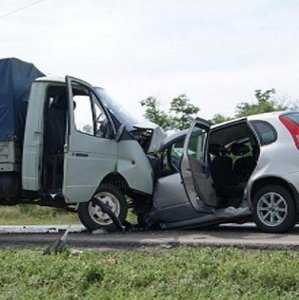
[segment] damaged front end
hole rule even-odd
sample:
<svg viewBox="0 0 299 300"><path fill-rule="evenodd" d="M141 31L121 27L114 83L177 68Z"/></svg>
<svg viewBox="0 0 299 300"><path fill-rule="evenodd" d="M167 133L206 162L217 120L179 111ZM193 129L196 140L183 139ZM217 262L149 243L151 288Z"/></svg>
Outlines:
<svg viewBox="0 0 299 300"><path fill-rule="evenodd" d="M217 200L210 181L205 173L206 167L205 146L209 130L210 123L204 120L198 120L184 135L185 146L180 168L175 173L162 176L158 169L163 168L164 159L160 152L166 139L166 135L159 126L145 120L141 122L123 109L110 98L101 88L96 88L99 96L113 118L116 128L126 128L122 131L122 136L118 142L118 158L117 172L123 176L134 190L129 196L132 200L132 207L137 215L140 227L147 229L191 228L221 223L242 221L250 215L250 211L246 205L239 207L228 206L223 208L219 207ZM136 191L145 191L145 194L137 194Z"/></svg>
<svg viewBox="0 0 299 300"><path fill-rule="evenodd" d="M127 133L140 144L142 148L146 154L151 153L156 153L160 148L162 144L166 137L165 133L161 127L143 118L137 118L130 113L108 95L103 88L97 87L96 86L95 90L103 103L109 112L115 124L117 130L120 126L124 126Z"/></svg>

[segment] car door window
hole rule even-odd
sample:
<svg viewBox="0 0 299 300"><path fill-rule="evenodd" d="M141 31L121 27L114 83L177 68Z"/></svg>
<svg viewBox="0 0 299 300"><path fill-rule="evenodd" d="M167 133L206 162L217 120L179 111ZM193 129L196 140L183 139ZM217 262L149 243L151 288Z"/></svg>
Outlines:
<svg viewBox="0 0 299 300"><path fill-rule="evenodd" d="M205 144L207 132L204 130L200 128L195 126L193 129L188 146L188 154L190 158L202 161L204 161L205 155Z"/></svg>
<svg viewBox="0 0 299 300"><path fill-rule="evenodd" d="M169 150L170 152L170 163L175 170L178 171L179 169L180 162L183 155L184 143L184 139L183 139L180 141L176 142L172 144Z"/></svg>
<svg viewBox="0 0 299 300"><path fill-rule="evenodd" d="M277 139L277 133L274 127L269 123L265 121L255 120L257 121L253 120L255 121L251 121L251 123L257 134L259 139L262 146L264 145L268 145L276 141Z"/></svg>

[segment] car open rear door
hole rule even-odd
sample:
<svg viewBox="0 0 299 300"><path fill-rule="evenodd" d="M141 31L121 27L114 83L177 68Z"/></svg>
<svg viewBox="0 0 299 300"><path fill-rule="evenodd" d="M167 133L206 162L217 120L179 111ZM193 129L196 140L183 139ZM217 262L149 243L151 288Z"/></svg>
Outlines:
<svg viewBox="0 0 299 300"><path fill-rule="evenodd" d="M184 151L180 170L186 192L191 203L195 210L200 211L215 207L217 204L217 200L210 176L209 177L207 143L211 122L197 118L193 123L186 137L184 147Z"/></svg>
<svg viewBox="0 0 299 300"><path fill-rule="evenodd" d="M81 80L67 76L66 79L68 94L69 115L68 132L64 154L64 167L63 194L67 202L81 202L88 201L92 196L105 176L115 170L117 154L117 143L113 137L115 130L113 123L109 114L89 84ZM106 132L109 128L110 136Z"/></svg>

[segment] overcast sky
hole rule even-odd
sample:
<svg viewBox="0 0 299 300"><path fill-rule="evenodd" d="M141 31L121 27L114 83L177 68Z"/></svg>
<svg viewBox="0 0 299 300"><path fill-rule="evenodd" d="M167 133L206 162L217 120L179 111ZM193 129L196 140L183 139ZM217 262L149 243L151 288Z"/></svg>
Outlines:
<svg viewBox="0 0 299 300"><path fill-rule="evenodd" d="M299 99L299 1L291 0L259 0L243 1L237 0L215 1L187 0L181 1L165 0L45 0L36 5L0 19L0 57L15 57L32 62L45 73L60 75L70 74L105 88L131 111L137 114L141 113L139 101L151 95L159 98L164 107L171 98L184 93L201 109L200 116L207 119L217 112L231 116L237 102L250 100L255 89L276 88L279 95L294 100ZM32 0L0 0L0 16L36 1Z"/></svg>

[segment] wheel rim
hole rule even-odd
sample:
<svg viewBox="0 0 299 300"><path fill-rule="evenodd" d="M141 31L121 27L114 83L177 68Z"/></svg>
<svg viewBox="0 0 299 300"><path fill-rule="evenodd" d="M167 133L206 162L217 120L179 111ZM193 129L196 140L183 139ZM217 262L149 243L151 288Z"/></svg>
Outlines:
<svg viewBox="0 0 299 300"><path fill-rule="evenodd" d="M92 201L92 199L89 203L88 209L89 213L90 216L93 221L100 225L106 226L112 224L113 222L109 216L108 215L108 214L102 212L101 208L98 204L97 206L97 201ZM99 192L93 197L96 199L107 205L116 216L120 216L120 204L118 199L112 194L108 192Z"/></svg>
<svg viewBox="0 0 299 300"><path fill-rule="evenodd" d="M265 194L260 197L257 203L257 214L259 218L259 219L264 225L272 227L278 226L284 222L288 214L288 207L286 199L281 195L277 193L273 192L270 192Z"/></svg>

